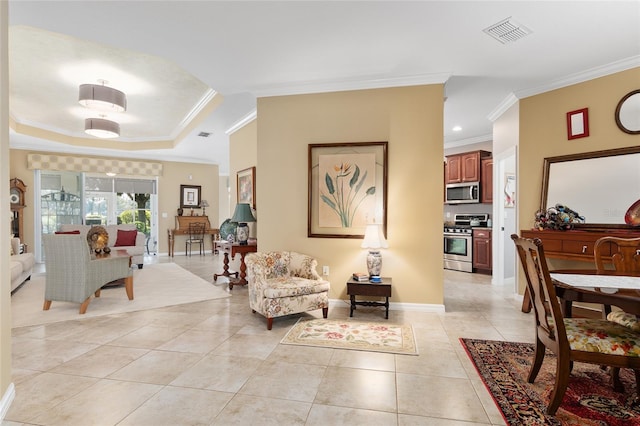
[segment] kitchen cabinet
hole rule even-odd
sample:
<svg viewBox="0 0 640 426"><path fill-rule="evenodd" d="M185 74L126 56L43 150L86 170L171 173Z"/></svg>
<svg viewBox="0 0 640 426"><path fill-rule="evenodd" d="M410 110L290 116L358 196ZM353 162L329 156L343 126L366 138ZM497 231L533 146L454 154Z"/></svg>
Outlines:
<svg viewBox="0 0 640 426"><path fill-rule="evenodd" d="M521 230L521 236L525 238L539 238L542 242L546 258L552 258L568 260L582 261L594 263L594 246L596 241L603 236L614 236L624 238L635 238L640 237L640 230L631 229L609 229L579 230L577 229L565 231L549 230ZM610 261L612 257L604 255L605 262Z"/></svg>
<svg viewBox="0 0 640 426"><path fill-rule="evenodd" d="M491 156L491 153L487 151L474 151L465 153L447 156L446 179L446 183L478 182L481 178L481 160Z"/></svg>
<svg viewBox="0 0 640 426"><path fill-rule="evenodd" d="M493 158L487 158L481 160L481 203L493 203Z"/></svg>
<svg viewBox="0 0 640 426"><path fill-rule="evenodd" d="M480 273L491 274L492 272L492 231L489 229L480 229L474 228L472 233L473 253L473 270Z"/></svg>

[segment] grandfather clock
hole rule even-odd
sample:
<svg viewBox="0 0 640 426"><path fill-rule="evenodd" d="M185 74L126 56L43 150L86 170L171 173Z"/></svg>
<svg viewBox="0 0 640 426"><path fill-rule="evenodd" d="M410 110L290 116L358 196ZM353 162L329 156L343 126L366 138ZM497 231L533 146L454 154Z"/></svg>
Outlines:
<svg viewBox="0 0 640 426"><path fill-rule="evenodd" d="M17 178L10 179L10 204L12 213L11 226L11 232L14 236L24 240L23 227L23 210L25 206L25 200L26 186L23 181Z"/></svg>

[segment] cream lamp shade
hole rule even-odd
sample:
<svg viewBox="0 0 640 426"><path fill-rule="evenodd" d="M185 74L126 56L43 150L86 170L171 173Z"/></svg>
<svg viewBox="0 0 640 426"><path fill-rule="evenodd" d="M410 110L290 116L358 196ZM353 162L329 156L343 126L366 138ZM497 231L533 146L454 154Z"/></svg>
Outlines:
<svg viewBox="0 0 640 426"><path fill-rule="evenodd" d="M388 248L388 244L383 234L381 225L377 224L370 224L366 227L364 239L360 247L369 249L369 252L367 256L367 266L370 280L374 281L380 279L382 261L382 257L380 253L380 248Z"/></svg>

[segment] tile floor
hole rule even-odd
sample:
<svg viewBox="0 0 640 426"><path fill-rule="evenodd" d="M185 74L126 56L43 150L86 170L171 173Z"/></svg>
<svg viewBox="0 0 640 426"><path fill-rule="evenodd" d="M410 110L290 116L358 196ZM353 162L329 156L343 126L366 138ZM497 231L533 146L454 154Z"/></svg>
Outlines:
<svg viewBox="0 0 640 426"><path fill-rule="evenodd" d="M264 318L249 311L246 287L235 287L230 298L96 318L13 329L13 379L17 394L1 426L30 425L263 425L466 425L505 424L458 340L462 337L523 341L533 340L533 318L519 311L519 304L506 289L492 286L487 276L445 270L445 314L391 311L389 322L412 323L421 355L414 356L280 345L280 340L300 316L275 319L273 330L267 332ZM148 263L173 261L211 282L213 273L221 270L220 256L148 257ZM383 308L358 307L356 318L384 321ZM347 303L330 309L330 318L346 318L349 314Z"/></svg>

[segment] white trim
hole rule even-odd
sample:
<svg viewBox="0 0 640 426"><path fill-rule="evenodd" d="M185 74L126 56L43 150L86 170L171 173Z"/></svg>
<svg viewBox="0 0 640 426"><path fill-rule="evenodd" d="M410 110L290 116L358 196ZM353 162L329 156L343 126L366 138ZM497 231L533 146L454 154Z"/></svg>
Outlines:
<svg viewBox="0 0 640 426"><path fill-rule="evenodd" d="M236 122L224 132L227 136L232 134L253 121L257 118L257 111L258 110L254 109L247 115Z"/></svg>
<svg viewBox="0 0 640 426"><path fill-rule="evenodd" d="M520 100L512 93L511 93L486 117L492 122L494 122L512 106Z"/></svg>
<svg viewBox="0 0 640 426"><path fill-rule="evenodd" d="M391 302L388 310L405 311L419 312L436 313L445 313L445 306L442 304L429 304L407 303L397 303ZM347 308L351 307L350 306L350 301L346 299L329 299L330 308L340 307Z"/></svg>
<svg viewBox="0 0 640 426"><path fill-rule="evenodd" d="M450 142L445 141L444 144L445 149L453 148L456 147L460 147L473 144L486 142L490 142L494 139L492 134L483 135L471 138Z"/></svg>
<svg viewBox="0 0 640 426"><path fill-rule="evenodd" d="M12 403L15 398L15 387L13 383L10 383L0 402L0 422L3 421Z"/></svg>
<svg viewBox="0 0 640 426"><path fill-rule="evenodd" d="M584 82L640 66L640 55L637 55L602 66L596 67L553 81L548 84L534 88L517 91L514 96L521 99L546 92Z"/></svg>
<svg viewBox="0 0 640 426"><path fill-rule="evenodd" d="M444 84L453 74L452 73L440 73L419 75L390 78L375 78L356 80L330 81L318 82L305 82L277 87L263 88L256 88L250 92L258 97L280 96L319 93L372 89L409 86L433 84Z"/></svg>

